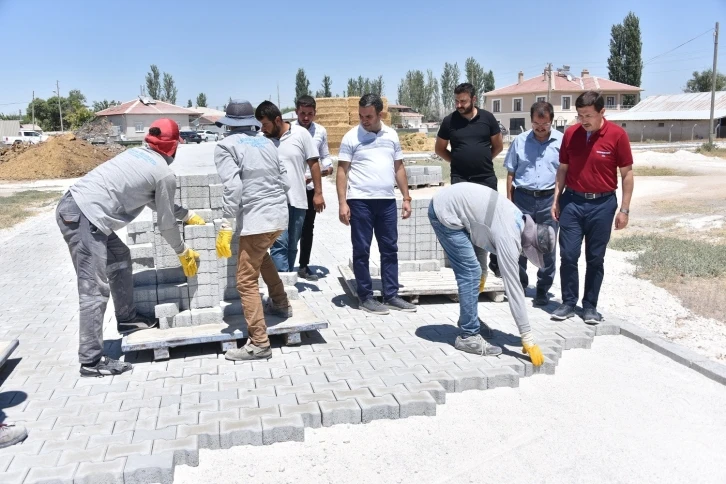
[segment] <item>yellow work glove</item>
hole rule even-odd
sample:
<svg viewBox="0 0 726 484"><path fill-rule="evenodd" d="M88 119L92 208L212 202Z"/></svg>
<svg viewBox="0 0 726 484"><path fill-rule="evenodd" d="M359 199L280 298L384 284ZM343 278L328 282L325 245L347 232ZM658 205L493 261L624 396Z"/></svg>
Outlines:
<svg viewBox="0 0 726 484"><path fill-rule="evenodd" d="M183 270L186 277L194 277L197 273L197 261L201 255L188 247L182 253L178 255Z"/></svg>
<svg viewBox="0 0 726 484"><path fill-rule="evenodd" d="M522 335L522 342L523 350L522 350L524 354L529 354L532 364L537 367L542 365L544 362L544 356L539 346L535 342L531 332L527 332Z"/></svg>
<svg viewBox="0 0 726 484"><path fill-rule="evenodd" d="M204 225L206 224L205 220L194 212L190 210L185 221L186 225Z"/></svg>
<svg viewBox="0 0 726 484"><path fill-rule="evenodd" d="M232 256L231 249L231 243L233 232L231 226L231 224L225 221L221 226L216 239L216 250L218 258L229 258Z"/></svg>
<svg viewBox="0 0 726 484"><path fill-rule="evenodd" d="M487 277L487 273L485 272L484 271L480 280L479 291L479 293L482 293L484 290L485 285Z"/></svg>

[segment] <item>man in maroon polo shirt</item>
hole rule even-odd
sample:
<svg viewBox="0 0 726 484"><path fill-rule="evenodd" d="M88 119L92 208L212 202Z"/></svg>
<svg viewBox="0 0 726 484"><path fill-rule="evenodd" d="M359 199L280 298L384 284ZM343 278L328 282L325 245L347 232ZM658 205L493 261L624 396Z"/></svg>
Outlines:
<svg viewBox="0 0 726 484"><path fill-rule="evenodd" d="M552 215L560 224L559 240L561 263L560 270L562 303L552 314L553 319L562 320L572 317L579 297L579 283L578 264L583 238L585 242L586 268L584 292L582 300L583 318L586 323L597 324L603 319L597 311L598 297L604 274L604 257L615 217L615 230L624 229L628 224L630 203L634 184L632 168L633 158L627 133L620 127L604 119L604 98L594 90L580 94L575 103L580 123L565 131L560 152L560 165L557 172ZM616 195L618 168L622 177L623 198L619 213L615 216L618 206Z"/></svg>

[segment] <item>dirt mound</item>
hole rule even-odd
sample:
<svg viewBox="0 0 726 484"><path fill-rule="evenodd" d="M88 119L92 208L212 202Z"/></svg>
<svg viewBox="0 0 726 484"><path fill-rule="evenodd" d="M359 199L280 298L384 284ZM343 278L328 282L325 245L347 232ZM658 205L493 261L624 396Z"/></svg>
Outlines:
<svg viewBox="0 0 726 484"><path fill-rule="evenodd" d="M35 145L26 145L14 146L0 153L0 180L26 180L72 178L84 175L100 164L115 156L117 152L101 146L94 146L72 134L67 134L62 136L52 137L45 142Z"/></svg>
<svg viewBox="0 0 726 484"><path fill-rule="evenodd" d="M435 139L427 137L427 135L423 133L407 133L398 135L403 151L412 151L416 152L429 151L434 151Z"/></svg>

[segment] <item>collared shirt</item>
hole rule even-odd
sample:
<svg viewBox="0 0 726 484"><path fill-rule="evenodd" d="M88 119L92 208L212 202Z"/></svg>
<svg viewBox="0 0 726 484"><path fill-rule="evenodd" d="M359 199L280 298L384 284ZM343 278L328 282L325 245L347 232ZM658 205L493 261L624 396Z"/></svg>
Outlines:
<svg viewBox="0 0 726 484"><path fill-rule="evenodd" d="M290 123L287 132L278 140L272 140L277 144L280 161L287 171L287 184L291 187L287 193L288 204L294 207L307 210L308 206L305 178L305 169L309 160L315 160L319 158L319 153L308 130L297 124Z"/></svg>
<svg viewBox="0 0 726 484"><path fill-rule="evenodd" d="M223 185L223 206L225 218L235 219L240 235L245 236L273 232L286 229L288 225L288 211L286 195L287 186L285 169L278 157L278 151L272 141L258 132L237 129L233 131L217 144L214 155L215 164Z"/></svg>
<svg viewBox="0 0 726 484"><path fill-rule="evenodd" d="M394 186L396 184L394 162L403 159L403 154L398 135L392 128L382 124L380 131L376 133L367 131L360 125L349 130L342 139L338 157L339 161L350 162L350 169L348 175L347 199L395 199Z"/></svg>
<svg viewBox="0 0 726 484"><path fill-rule="evenodd" d="M492 158L491 137L495 136L501 132L497 121L493 114L482 108L477 108L477 113L470 121L456 111L445 117L436 136L450 142L451 146L451 167L452 175L458 175L465 178L473 177L484 178L495 176Z"/></svg>
<svg viewBox="0 0 726 484"><path fill-rule="evenodd" d="M321 167L321 171L325 170L333 166L329 151L327 131L322 125L312 122L308 130L312 137L314 143L318 150L319 156L319 160ZM306 166L305 176L307 180L311 178L311 174L309 166ZM314 185L312 181L306 185L307 190L314 190ZM298 120L295 124L300 125Z"/></svg>
<svg viewBox="0 0 726 484"><path fill-rule="evenodd" d="M634 164L628 134L619 126L604 119L601 128L593 133L588 137L586 130L579 124L568 129L564 135L560 152L560 163L569 165L565 182L566 186L576 191L588 193L603 193L617 190L617 169Z"/></svg>
<svg viewBox="0 0 726 484"><path fill-rule="evenodd" d="M540 142L532 129L520 134L512 141L504 162L504 166L508 172L514 174L513 185L518 188L524 188L530 190L548 190L554 188L555 184L556 173L559 166L560 149L563 137L562 133L554 129L550 131L549 139Z"/></svg>

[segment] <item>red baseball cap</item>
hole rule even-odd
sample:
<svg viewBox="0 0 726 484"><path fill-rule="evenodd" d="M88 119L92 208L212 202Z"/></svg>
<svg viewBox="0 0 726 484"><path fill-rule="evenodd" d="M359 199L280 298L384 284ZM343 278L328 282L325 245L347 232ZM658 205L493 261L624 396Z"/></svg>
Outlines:
<svg viewBox="0 0 726 484"><path fill-rule="evenodd" d="M149 133L145 138L145 140L153 150L157 151L171 157L175 154L179 143L180 137L178 124L174 121L168 118L162 118L153 122L149 129Z"/></svg>

